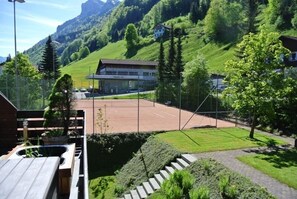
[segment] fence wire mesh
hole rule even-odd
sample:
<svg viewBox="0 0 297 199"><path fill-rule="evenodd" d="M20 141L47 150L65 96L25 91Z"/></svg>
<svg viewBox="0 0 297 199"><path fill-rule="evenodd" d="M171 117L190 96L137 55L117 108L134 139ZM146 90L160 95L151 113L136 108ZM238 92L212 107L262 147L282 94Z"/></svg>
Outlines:
<svg viewBox="0 0 297 199"><path fill-rule="evenodd" d="M43 80L45 79L37 80L30 77L24 77L18 76L18 78L12 75L0 75L0 90L10 101L13 104L20 110L40 110L44 109L47 105L48 101L47 100L49 96L53 86L55 80Z"/></svg>

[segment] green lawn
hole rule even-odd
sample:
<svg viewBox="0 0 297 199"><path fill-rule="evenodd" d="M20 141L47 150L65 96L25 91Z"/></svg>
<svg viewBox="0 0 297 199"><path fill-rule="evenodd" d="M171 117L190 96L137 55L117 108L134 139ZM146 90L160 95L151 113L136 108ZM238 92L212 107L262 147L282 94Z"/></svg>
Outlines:
<svg viewBox="0 0 297 199"><path fill-rule="evenodd" d="M276 179L281 182L286 184L291 187L292 187L297 190L297 182L296 178L297 174L297 151L295 148L294 150L286 151L280 151L271 153L252 155L238 157L239 160L251 166Z"/></svg>
<svg viewBox="0 0 297 199"><path fill-rule="evenodd" d="M115 177L113 176L103 176L105 177L100 177L93 179L89 180L89 195L90 199L95 199L114 198L115 181Z"/></svg>
<svg viewBox="0 0 297 199"><path fill-rule="evenodd" d="M269 137L261 134L255 133L255 139L251 139L248 137L249 133L248 131L243 129L237 128L228 128L214 129L201 129L187 130L182 132L180 131L176 131L168 132L156 135L157 138L171 145L177 149L183 152L195 153L212 151L216 151L236 149L261 146L266 146L270 144L286 144L282 140Z"/></svg>

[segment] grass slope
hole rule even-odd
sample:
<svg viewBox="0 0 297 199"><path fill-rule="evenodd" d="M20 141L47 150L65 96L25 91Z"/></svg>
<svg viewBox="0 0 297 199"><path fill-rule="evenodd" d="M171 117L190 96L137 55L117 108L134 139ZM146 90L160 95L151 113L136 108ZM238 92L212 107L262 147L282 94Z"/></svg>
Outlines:
<svg viewBox="0 0 297 199"><path fill-rule="evenodd" d="M84 59L74 62L69 65L62 68L61 69L62 74L67 74L71 75L74 82L74 87L89 87L89 85L92 85L92 81L86 79L87 75L95 73L98 65L99 59L105 58L114 59L123 59L125 58L124 54L126 49L125 50L125 45L124 41L120 41L115 43L111 43L105 47L99 50L92 53L87 57ZM97 87L97 81L95 87Z"/></svg>
<svg viewBox="0 0 297 199"><path fill-rule="evenodd" d="M247 130L239 128L222 128L220 129L199 129L183 131L175 131L159 134L156 137L162 141L167 143L171 145L178 150L184 152L195 153L211 151L229 150L234 149L253 147L262 146L266 146L270 144L285 144L283 141L265 136L261 134L256 133L254 141L248 138L249 133Z"/></svg>
<svg viewBox="0 0 297 199"><path fill-rule="evenodd" d="M169 145L154 138L155 137L150 137L148 140L127 164L126 164L118 171L116 175L117 189L119 194L120 194L131 189L145 181L154 174L161 169L170 162L176 157L180 155L180 153L174 149Z"/></svg>
<svg viewBox="0 0 297 199"><path fill-rule="evenodd" d="M92 53L84 59L73 63L61 69L62 74L66 73L71 75L74 81L74 86L79 88L82 87L88 87L92 85L92 81L86 79L87 75L95 73L97 68L99 59L105 58L114 59L121 59L144 60L157 60L159 55L159 42L155 42L149 45L145 46L138 50L137 54L130 58L126 58L125 55L126 49L124 40L114 43L109 43L108 45L101 49ZM224 73L224 63L228 60L234 57L234 48L229 44L206 43L201 36L203 27L198 26L196 27L192 27L188 29L188 35L182 37L183 58L183 62L186 63L196 58L197 54L201 54L207 59L208 68L210 73ZM164 42L165 52L165 57L167 57L169 41ZM97 81L95 86L97 88Z"/></svg>
<svg viewBox="0 0 297 199"><path fill-rule="evenodd" d="M279 151L268 153L238 157L239 160L253 167L274 178L281 182L286 184L291 187L292 187L297 190L297 183L296 179L297 173L297 152L296 148L288 151Z"/></svg>

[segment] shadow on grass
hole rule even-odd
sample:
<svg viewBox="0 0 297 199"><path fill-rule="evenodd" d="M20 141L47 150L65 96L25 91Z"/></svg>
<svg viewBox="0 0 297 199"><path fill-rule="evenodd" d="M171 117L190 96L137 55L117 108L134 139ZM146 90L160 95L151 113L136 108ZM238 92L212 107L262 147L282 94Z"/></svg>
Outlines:
<svg viewBox="0 0 297 199"><path fill-rule="evenodd" d="M221 128L217 130L220 131L224 133L229 135L231 137L245 141L247 139L244 137L237 136L229 132L228 131ZM224 137L228 137L229 136L224 136ZM223 135L219 135L222 136L223 137Z"/></svg>
<svg viewBox="0 0 297 199"><path fill-rule="evenodd" d="M118 166L107 168L101 168L100 170L94 171L89 171L89 180L91 180L99 177L110 176L115 175L115 172L120 169L122 169L120 168L124 165L116 165Z"/></svg>
<svg viewBox="0 0 297 199"><path fill-rule="evenodd" d="M184 131L180 130L180 132L181 132L195 144L198 146L201 146L198 142L185 133Z"/></svg>
<svg viewBox="0 0 297 199"><path fill-rule="evenodd" d="M251 138L247 137L247 140L249 140L256 143L257 145L261 146L274 147L278 144L277 141L271 138L266 137L262 137L266 140L262 140L255 138Z"/></svg>
<svg viewBox="0 0 297 199"><path fill-rule="evenodd" d="M278 169L289 167L297 167L297 149L280 149L276 147L271 150L260 150L255 154L261 154L265 156L256 156L257 159L265 160L266 161L273 164L272 165L276 168L280 168Z"/></svg>

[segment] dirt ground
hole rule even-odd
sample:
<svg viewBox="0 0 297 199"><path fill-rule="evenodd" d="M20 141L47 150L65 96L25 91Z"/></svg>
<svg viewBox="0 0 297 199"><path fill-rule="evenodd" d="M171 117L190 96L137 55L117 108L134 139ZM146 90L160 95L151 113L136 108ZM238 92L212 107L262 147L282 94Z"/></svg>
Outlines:
<svg viewBox="0 0 297 199"><path fill-rule="evenodd" d="M93 100L90 99L86 100L76 100L76 110L86 110L86 131L88 134L97 133L101 133L105 131L105 128L100 128L97 123L104 123L104 119L108 125L107 133L112 133L139 132L159 131L178 130L183 128L186 129L208 126L212 126L223 127L234 127L235 123L228 122L221 120L217 120L214 118L198 115L193 115L193 113L188 111L182 110L181 111L177 108L155 103L145 100L122 100ZM101 119L98 119L98 113L101 108ZM187 121L192 117L192 119L187 123ZM179 125L179 118L181 118L181 121ZM94 112L93 109L93 103L94 105ZM139 110L138 107L138 102L139 104ZM186 123L188 124L184 127Z"/></svg>

